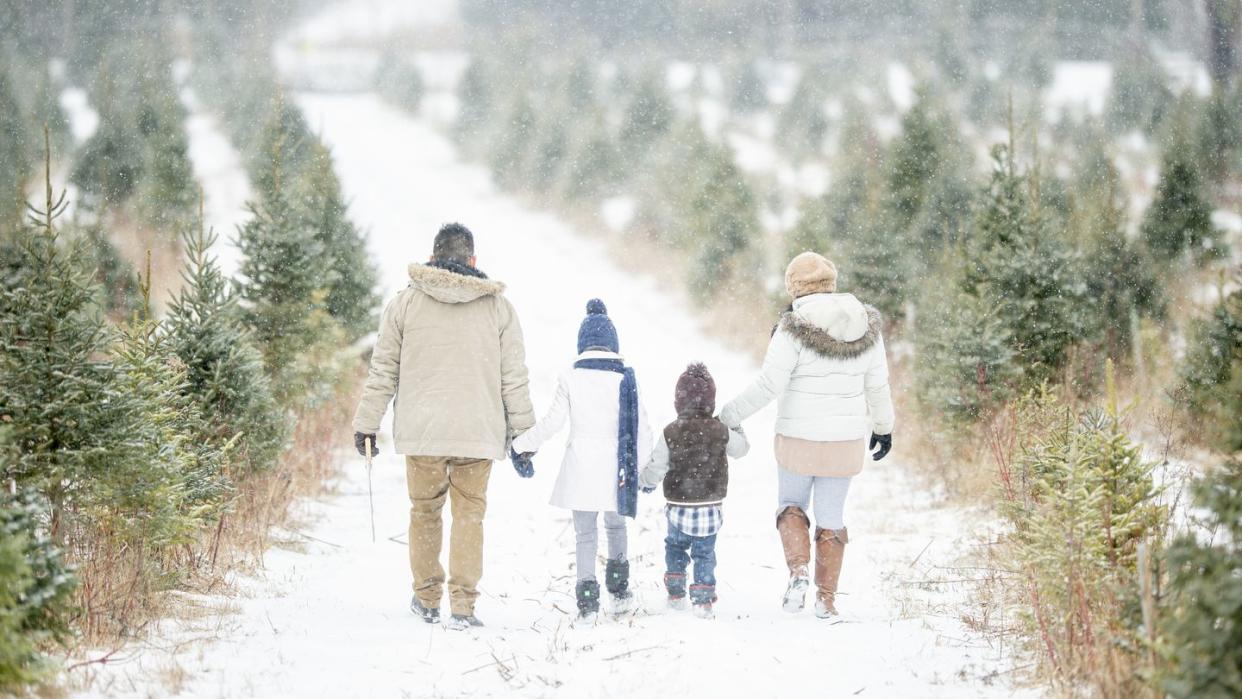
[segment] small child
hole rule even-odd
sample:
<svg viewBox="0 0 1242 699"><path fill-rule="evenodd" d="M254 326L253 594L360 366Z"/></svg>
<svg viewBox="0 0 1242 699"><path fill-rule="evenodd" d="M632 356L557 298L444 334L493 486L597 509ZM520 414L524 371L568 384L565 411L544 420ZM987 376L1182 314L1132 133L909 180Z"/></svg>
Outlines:
<svg viewBox="0 0 1242 699"><path fill-rule="evenodd" d="M640 480L644 492L652 492L661 479L667 504L668 535L665 541L667 571L664 578L671 608L686 609L686 569L690 560L694 560L694 584L688 589L696 616L711 619L715 596L716 536L723 522L722 503L727 494L728 458L740 458L748 452L749 444L740 427L731 430L714 417L716 386L704 364L695 363L689 366L678 380L675 393L676 420L666 427Z"/></svg>
<svg viewBox="0 0 1242 699"><path fill-rule="evenodd" d="M593 623L599 609L600 589L595 575L598 544L597 521L602 512L608 550L605 572L606 588L613 598L612 613L621 614L633 607L633 596L628 587L629 573L625 516L633 517L636 513L638 474L651 450L652 434L639 395L633 369L626 366L620 354L617 333L602 301L595 299L587 304L587 315L580 327L577 347L579 354L571 369L560 375L555 396L547 414L531 429L514 440L512 446L514 465L524 478L533 474L530 457L569 421L570 435L550 504L572 510L576 539L578 623Z"/></svg>

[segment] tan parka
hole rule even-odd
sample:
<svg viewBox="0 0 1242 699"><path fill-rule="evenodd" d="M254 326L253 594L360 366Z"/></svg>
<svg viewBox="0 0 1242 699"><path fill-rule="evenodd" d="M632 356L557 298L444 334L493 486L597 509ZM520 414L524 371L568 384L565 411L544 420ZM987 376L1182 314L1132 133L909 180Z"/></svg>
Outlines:
<svg viewBox="0 0 1242 699"><path fill-rule="evenodd" d="M394 402L393 437L398 454L457 457L499 460L505 458L508 440L534 425L521 327L512 305L503 295L503 283L420 264L409 266L410 284L385 308L364 391L354 418L354 430L365 433L376 433L390 401Z"/></svg>

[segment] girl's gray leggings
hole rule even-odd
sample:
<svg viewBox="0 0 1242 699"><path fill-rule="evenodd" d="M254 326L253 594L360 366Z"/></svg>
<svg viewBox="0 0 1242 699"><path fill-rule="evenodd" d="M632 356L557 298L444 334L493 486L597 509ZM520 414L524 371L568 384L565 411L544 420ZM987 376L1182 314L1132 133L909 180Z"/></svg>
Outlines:
<svg viewBox="0 0 1242 699"><path fill-rule="evenodd" d="M595 568L598 543L597 521L599 513L592 511L575 511L573 513L573 522L576 535L576 558L577 580L582 581L596 581ZM626 559L627 550L627 539L625 518L615 512L604 512L603 517L605 533L608 544L608 559L613 560Z"/></svg>
<svg viewBox="0 0 1242 699"><path fill-rule="evenodd" d="M788 506L795 506L808 513L813 494L814 504L813 510L815 525L820 528L837 530L844 528L844 504L851 480L851 477L827 477L805 476L792 473L778 466L778 502L777 515Z"/></svg>

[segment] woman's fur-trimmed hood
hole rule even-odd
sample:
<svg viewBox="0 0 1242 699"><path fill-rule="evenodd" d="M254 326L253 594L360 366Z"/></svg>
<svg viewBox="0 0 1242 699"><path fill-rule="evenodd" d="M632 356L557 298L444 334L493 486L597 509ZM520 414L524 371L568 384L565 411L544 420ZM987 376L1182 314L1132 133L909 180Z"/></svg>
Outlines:
<svg viewBox="0 0 1242 699"><path fill-rule="evenodd" d="M823 293L802 297L795 302L793 309L784 313L780 321L780 327L805 347L826 358L833 359L853 359L861 355L876 344L881 336L882 318L878 310L862 303L850 293Z"/></svg>
<svg viewBox="0 0 1242 699"><path fill-rule="evenodd" d="M423 264L409 264L408 272L411 280L411 286L444 303L464 303L473 301L485 296L499 296L505 289L505 285L501 282L489 279L484 276L473 276Z"/></svg>

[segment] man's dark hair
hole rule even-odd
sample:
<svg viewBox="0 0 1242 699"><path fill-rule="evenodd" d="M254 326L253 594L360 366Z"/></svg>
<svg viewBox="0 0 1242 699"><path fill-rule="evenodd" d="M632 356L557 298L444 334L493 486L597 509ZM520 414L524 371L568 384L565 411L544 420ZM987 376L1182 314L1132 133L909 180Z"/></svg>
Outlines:
<svg viewBox="0 0 1242 699"><path fill-rule="evenodd" d="M467 265L475 253L473 235L471 231L460 223L447 223L440 228L435 238L433 246L433 256L439 261L452 261Z"/></svg>

